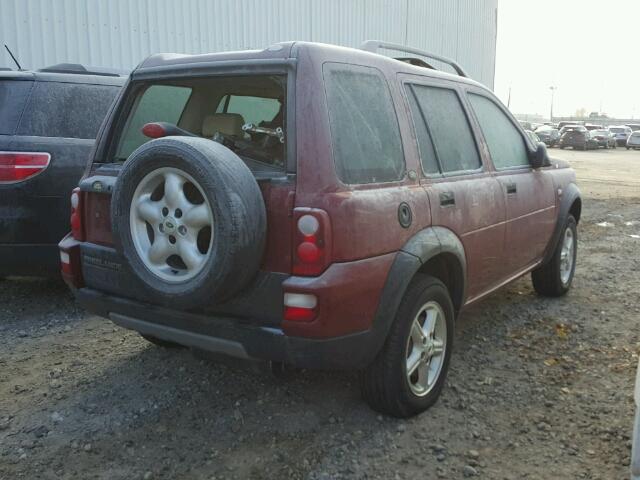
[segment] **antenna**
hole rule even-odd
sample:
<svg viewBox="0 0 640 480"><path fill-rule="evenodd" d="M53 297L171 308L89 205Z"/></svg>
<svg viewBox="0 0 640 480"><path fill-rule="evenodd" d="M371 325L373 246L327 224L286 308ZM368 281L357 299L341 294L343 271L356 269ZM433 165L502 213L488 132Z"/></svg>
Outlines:
<svg viewBox="0 0 640 480"><path fill-rule="evenodd" d="M9 48L5 43L4 46L7 51L17 66L19 70L23 70L22 69L18 61Z"/></svg>

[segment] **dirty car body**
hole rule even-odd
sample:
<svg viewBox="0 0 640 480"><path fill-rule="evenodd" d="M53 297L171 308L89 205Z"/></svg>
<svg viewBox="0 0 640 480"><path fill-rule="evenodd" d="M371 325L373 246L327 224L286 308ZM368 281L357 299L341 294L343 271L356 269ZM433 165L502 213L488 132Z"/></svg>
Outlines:
<svg viewBox="0 0 640 480"><path fill-rule="evenodd" d="M58 275L60 267L57 244L67 233L70 213L69 196L86 168L97 132L108 110L124 82L124 78L116 74L91 73L83 70L70 72L54 68L37 71L0 71L0 199L0 276L17 275Z"/></svg>
<svg viewBox="0 0 640 480"><path fill-rule="evenodd" d="M268 360L300 367L366 369L386 351L409 297L420 294L420 281L435 300L422 301L424 315L455 317L462 309L528 272L547 268L564 238L568 217L580 219L581 201L573 170L561 162L550 162L542 145L533 145L515 119L487 88L468 78L424 68L365 51L296 41L276 45L265 50L192 56L156 55L143 62L132 74L122 97L99 134L92 164L79 185L76 230L60 243L65 279L86 309L149 337L242 358ZM267 227L257 270L245 286L222 299L181 305L178 298L151 292L144 280L156 268L153 263L139 275L114 228L119 212L111 196L133 169L130 158L145 155L155 142L166 149L179 144L206 149L201 137L233 151L250 170L262 194ZM162 138L150 141L139 138L122 150L145 95L158 85L190 89L171 118L154 118L163 123L134 125ZM407 371L408 387L415 393L413 407L373 407L403 417L426 408L419 398L427 395ZM417 338L424 342L422 356L442 354L443 344L435 341L436 333L408 339L407 352L417 350ZM253 111L243 111L234 96L265 98ZM164 216L154 235L173 231L174 222L181 223L177 210L168 225ZM278 148L253 152L245 143L267 142L274 138ZM175 261L168 275L188 273L188 262ZM267 117L254 113L276 100L280 103ZM439 112L451 106L456 114L445 118ZM214 213L214 238L221 233ZM269 133L255 133L256 124Z"/></svg>

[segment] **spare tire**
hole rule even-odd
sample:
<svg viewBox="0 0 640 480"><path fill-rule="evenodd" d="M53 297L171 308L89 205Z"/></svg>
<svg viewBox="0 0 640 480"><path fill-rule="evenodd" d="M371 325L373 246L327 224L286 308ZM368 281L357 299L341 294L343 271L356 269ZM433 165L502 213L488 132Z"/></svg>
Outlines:
<svg viewBox="0 0 640 480"><path fill-rule="evenodd" d="M112 227L117 250L125 257L132 271L139 279L145 291L143 296L152 302L174 308L192 308L222 302L244 288L258 270L266 241L266 213L261 191L251 171L239 157L223 145L203 138L179 137L166 137L147 142L132 153L124 164L114 187L111 204Z"/></svg>

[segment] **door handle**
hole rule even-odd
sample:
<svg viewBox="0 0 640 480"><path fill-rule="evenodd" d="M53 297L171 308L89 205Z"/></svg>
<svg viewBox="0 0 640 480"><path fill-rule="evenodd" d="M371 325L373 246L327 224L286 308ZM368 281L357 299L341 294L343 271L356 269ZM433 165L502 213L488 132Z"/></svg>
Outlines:
<svg viewBox="0 0 640 480"><path fill-rule="evenodd" d="M446 192L439 193L440 205L443 206L455 205L455 197L453 192L451 191Z"/></svg>
<svg viewBox="0 0 640 480"><path fill-rule="evenodd" d="M517 187L516 183L508 183L507 185L506 183L506 188L507 194L513 194L517 193Z"/></svg>

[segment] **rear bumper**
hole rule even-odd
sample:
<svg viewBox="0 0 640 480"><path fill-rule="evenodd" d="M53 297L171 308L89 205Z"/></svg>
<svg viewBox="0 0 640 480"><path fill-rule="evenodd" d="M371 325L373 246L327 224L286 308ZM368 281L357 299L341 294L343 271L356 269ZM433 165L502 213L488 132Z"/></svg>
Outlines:
<svg viewBox="0 0 640 480"><path fill-rule="evenodd" d="M297 337L286 335L281 329L240 322L237 318L186 313L109 295L87 288L80 288L74 292L80 304L89 311L109 319L120 326L162 339L178 343L187 346L243 359L262 360L281 362L303 368L326 369L355 369L364 367L370 360L370 332L366 331L325 339L316 339Z"/></svg>
<svg viewBox="0 0 640 480"><path fill-rule="evenodd" d="M0 276L7 276L11 275L22 276L58 276L60 269L59 252L57 244L0 244Z"/></svg>

